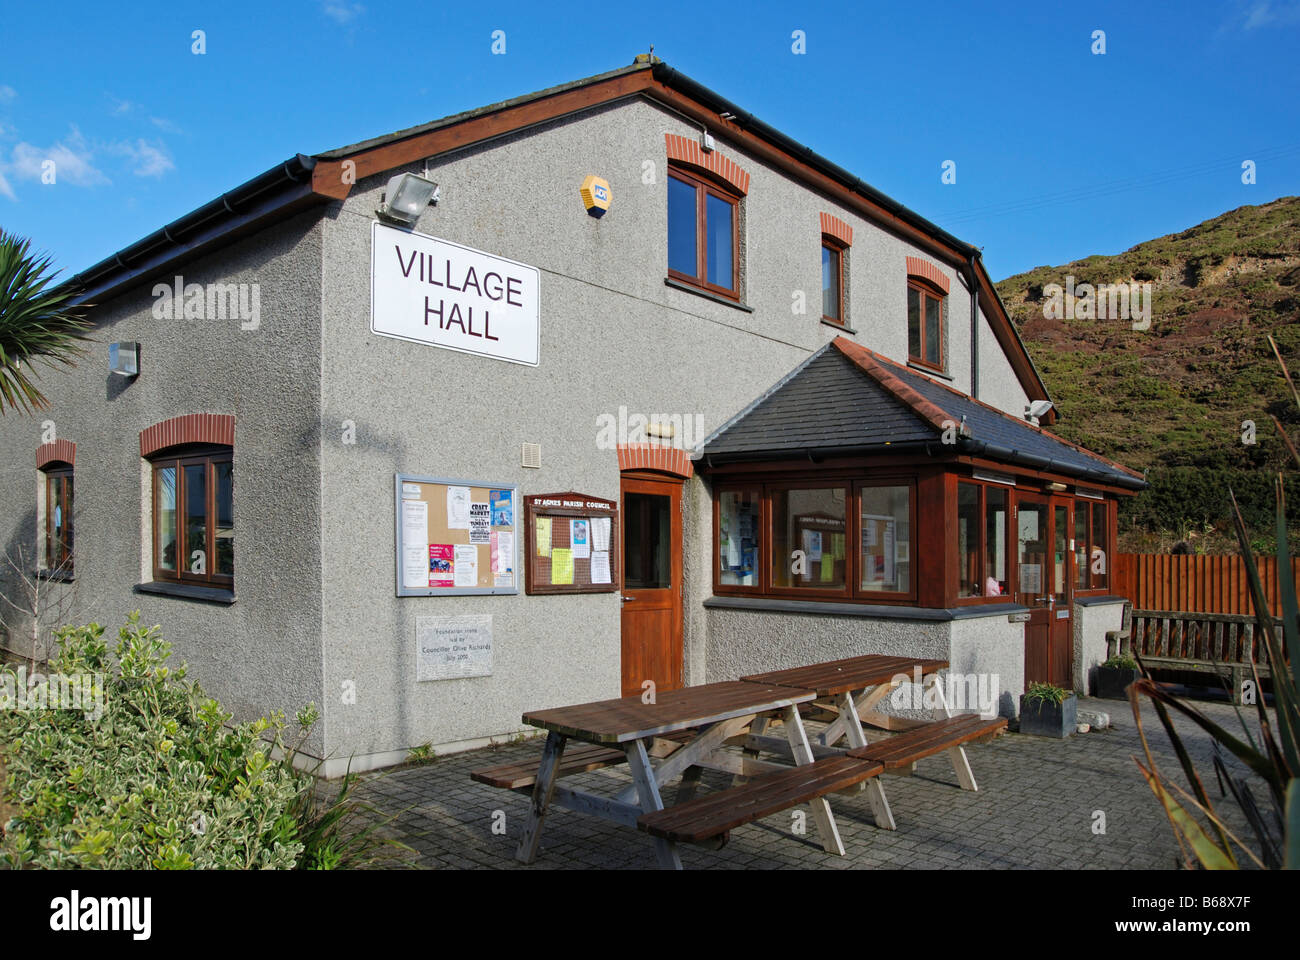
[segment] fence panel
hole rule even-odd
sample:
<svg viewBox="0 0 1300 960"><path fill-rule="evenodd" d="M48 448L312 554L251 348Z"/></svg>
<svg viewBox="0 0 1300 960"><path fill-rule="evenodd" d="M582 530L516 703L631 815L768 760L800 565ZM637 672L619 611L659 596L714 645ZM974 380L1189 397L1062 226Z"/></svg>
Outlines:
<svg viewBox="0 0 1300 960"><path fill-rule="evenodd" d="M1129 599L1137 609L1240 614L1252 614L1248 576L1242 558L1238 556L1143 554L1119 553L1114 566L1114 591ZM1281 616L1278 564L1275 557L1258 557L1255 562L1272 616ZM1291 577L1300 592L1300 558L1292 560Z"/></svg>

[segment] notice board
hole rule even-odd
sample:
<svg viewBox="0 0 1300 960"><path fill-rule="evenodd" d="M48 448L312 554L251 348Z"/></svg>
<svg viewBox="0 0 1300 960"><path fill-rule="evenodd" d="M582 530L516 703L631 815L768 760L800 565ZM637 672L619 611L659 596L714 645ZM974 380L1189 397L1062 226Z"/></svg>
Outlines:
<svg viewBox="0 0 1300 960"><path fill-rule="evenodd" d="M534 495L525 499L525 568L526 572L525 589L528 594L553 594L614 592L621 589L621 535L617 502L574 492Z"/></svg>
<svg viewBox="0 0 1300 960"><path fill-rule="evenodd" d="M396 576L397 596L441 596L518 593L517 490L516 486L399 474L395 478Z"/></svg>

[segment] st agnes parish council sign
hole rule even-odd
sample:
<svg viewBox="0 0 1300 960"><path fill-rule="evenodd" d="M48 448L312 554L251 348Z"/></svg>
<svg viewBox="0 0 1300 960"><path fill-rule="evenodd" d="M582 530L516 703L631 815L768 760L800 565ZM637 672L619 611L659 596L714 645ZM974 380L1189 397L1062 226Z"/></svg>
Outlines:
<svg viewBox="0 0 1300 960"><path fill-rule="evenodd" d="M539 355L539 269L440 239L374 222L372 229L372 297L371 328L373 333L535 366Z"/></svg>

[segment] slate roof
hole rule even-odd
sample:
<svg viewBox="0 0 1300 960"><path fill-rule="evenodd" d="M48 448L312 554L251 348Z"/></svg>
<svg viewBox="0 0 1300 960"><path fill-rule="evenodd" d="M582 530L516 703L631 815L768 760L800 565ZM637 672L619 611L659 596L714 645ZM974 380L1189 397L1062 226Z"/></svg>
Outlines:
<svg viewBox="0 0 1300 960"><path fill-rule="evenodd" d="M961 453L1137 490L1147 486L1140 474L887 359L842 336L821 349L702 443L703 466L737 460L781 459L892 452L923 453L939 458ZM945 424L960 425L964 416L965 424L956 446L942 443Z"/></svg>

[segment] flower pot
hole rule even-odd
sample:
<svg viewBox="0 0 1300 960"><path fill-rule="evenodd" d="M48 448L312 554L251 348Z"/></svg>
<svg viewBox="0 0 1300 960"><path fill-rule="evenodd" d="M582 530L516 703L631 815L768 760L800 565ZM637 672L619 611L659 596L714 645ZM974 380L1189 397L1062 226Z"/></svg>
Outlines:
<svg viewBox="0 0 1300 960"><path fill-rule="evenodd" d="M1093 686L1093 695L1099 698L1123 700L1127 699L1126 688L1139 677L1140 670L1136 669L1100 666L1096 667L1096 673Z"/></svg>
<svg viewBox="0 0 1300 960"><path fill-rule="evenodd" d="M1076 732L1077 720L1077 696L1071 692L1062 703L1056 704L1046 701L1030 701L1025 694L1020 697L1020 733L1059 739L1064 739Z"/></svg>

